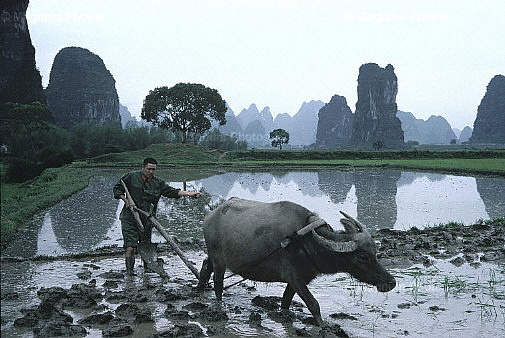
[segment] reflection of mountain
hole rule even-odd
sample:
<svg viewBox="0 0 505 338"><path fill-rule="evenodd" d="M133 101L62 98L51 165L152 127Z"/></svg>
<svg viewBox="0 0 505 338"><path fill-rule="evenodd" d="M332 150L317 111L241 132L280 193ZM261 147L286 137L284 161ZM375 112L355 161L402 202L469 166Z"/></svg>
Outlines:
<svg viewBox="0 0 505 338"><path fill-rule="evenodd" d="M91 178L88 188L81 192L74 195L51 208L51 216L54 233L59 244L67 251L72 253L85 251L90 249L102 240L115 219L118 201L113 198L112 193L112 188L118 178L98 176Z"/></svg>
<svg viewBox="0 0 505 338"><path fill-rule="evenodd" d="M397 187L401 187L405 185L409 185L413 183L415 179L421 179L419 178L425 177L431 182L435 182L444 180L446 177L446 175L440 174L421 173L411 172L402 172L400 177L397 183Z"/></svg>
<svg viewBox="0 0 505 338"><path fill-rule="evenodd" d="M203 187L203 189L214 197L220 196L226 198L229 194L235 184L239 184L243 189L256 194L260 188L265 191L271 191L273 184L288 185L292 183L296 185L301 192L305 195L312 196L317 196L322 195L317 183L318 179L318 174L314 172L286 172L276 171L271 173L235 173L235 172L217 175L201 180L195 182L197 187Z"/></svg>
<svg viewBox="0 0 505 338"><path fill-rule="evenodd" d="M221 197L226 198L237 180L238 180L241 174L232 172L219 175L212 176L201 180L195 181L196 186L199 187L201 186L207 193L211 194L213 198Z"/></svg>
<svg viewBox="0 0 505 338"><path fill-rule="evenodd" d="M353 184L354 177L352 172L338 172L318 172L318 183L320 190L328 194L331 200L335 203L340 203L345 201L350 190Z"/></svg>
<svg viewBox="0 0 505 338"><path fill-rule="evenodd" d="M237 182L241 185L243 189L250 191L252 193L256 193L260 187L266 191L270 190L272 184L273 178L272 174L268 173L248 173L244 174L241 174Z"/></svg>
<svg viewBox="0 0 505 338"><path fill-rule="evenodd" d="M39 232L37 244L37 255L48 256L55 256L65 254L65 251L58 245L54 246L49 244L57 244L58 241L54 233L51 217L51 213L47 212L44 217L43 224Z"/></svg>
<svg viewBox="0 0 505 338"><path fill-rule="evenodd" d="M385 223L387 228L393 228L396 222L397 216L397 206L396 202L397 186L397 182L401 176L401 172L395 171L379 171L375 172L363 171L355 171L354 176L357 200L357 214L358 220L368 227L372 232L381 228Z"/></svg>
<svg viewBox="0 0 505 338"><path fill-rule="evenodd" d="M505 217L505 179L488 179L476 178L477 190L480 196L484 203L487 212L490 218ZM502 193L498 195L497 191L501 191Z"/></svg>
<svg viewBox="0 0 505 338"><path fill-rule="evenodd" d="M313 172L292 172L282 177L276 176L277 181L281 184L288 185L286 184L294 183L303 194L304 195L312 196L313 197L322 195L317 183L318 179L317 177L317 173Z"/></svg>

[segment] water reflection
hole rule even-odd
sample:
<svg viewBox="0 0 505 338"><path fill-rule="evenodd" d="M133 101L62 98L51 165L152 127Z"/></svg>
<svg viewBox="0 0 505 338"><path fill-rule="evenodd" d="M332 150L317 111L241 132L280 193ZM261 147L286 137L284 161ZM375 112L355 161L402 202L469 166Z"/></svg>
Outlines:
<svg viewBox="0 0 505 338"><path fill-rule="evenodd" d="M110 226L115 219L118 202L111 197L111 190L116 181L113 177L106 177L96 176L91 178L88 188L59 203L49 211L51 217L54 233L61 247L69 252L82 252L94 246L104 238Z"/></svg>
<svg viewBox="0 0 505 338"><path fill-rule="evenodd" d="M397 219L397 205L395 200L397 193L397 183L401 176L401 172L395 171L388 171L366 172L361 171L354 173L354 183L356 188L357 202L357 218L368 227L373 230L381 228L393 228Z"/></svg>
<svg viewBox="0 0 505 338"><path fill-rule="evenodd" d="M354 172L318 172L318 185L321 190L329 196L333 202L338 203L345 201L349 192L353 186L354 178Z"/></svg>
<svg viewBox="0 0 505 338"><path fill-rule="evenodd" d="M321 171L278 172L273 173L233 172L216 175L200 180L188 182L188 190L204 190L205 196L198 200L184 199L176 200L162 198L159 205L158 218L171 234L181 239L192 238L201 239L203 218L212 206L223 200L234 196L268 202L287 200L300 204L317 213L334 227L339 228L340 209L357 218L373 232L380 228L408 229L413 226L421 228L452 221L470 224L480 219L505 216L505 179L480 178L434 174L378 170L372 171L350 171L346 172L325 170ZM119 218L122 202L112 199L112 187L123 173L102 171L92 178L87 189L57 204L35 220L34 226L27 230L2 253L9 256L53 255L82 252L98 247L114 244L122 246L122 239ZM165 241L155 230L153 239L158 242ZM182 182L169 182L174 187L183 188Z"/></svg>
<svg viewBox="0 0 505 338"><path fill-rule="evenodd" d="M492 181L487 179L481 178L477 178L476 181L477 186L477 190L485 205L486 210L490 218L505 217L505 180L500 180Z"/></svg>
<svg viewBox="0 0 505 338"><path fill-rule="evenodd" d="M505 195L500 192L505 191L505 180L493 178L479 178L437 174L377 170L346 172L335 171L268 173L229 173L215 176L194 182L196 188L204 188L214 199L218 197L226 199L234 196L268 202L288 200L301 204L317 213L333 225L338 224L338 211L343 210L356 217L374 231L380 228L408 229L413 226L421 228L453 221L469 224L481 219L487 219L493 217L505 216Z"/></svg>

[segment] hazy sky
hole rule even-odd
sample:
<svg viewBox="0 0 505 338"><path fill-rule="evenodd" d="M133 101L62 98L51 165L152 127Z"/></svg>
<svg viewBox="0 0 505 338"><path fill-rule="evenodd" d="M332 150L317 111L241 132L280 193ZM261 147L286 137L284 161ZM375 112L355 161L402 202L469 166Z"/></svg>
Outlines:
<svg viewBox="0 0 505 338"><path fill-rule="evenodd" d="M361 64L372 62L382 67L392 63L398 78L398 109L413 112L417 118L427 119L431 115L443 115L453 127L473 126L478 106L492 77L498 74L505 74L505 0L434 0L396 1L306 0L166 0L150 1L104 0L31 0L27 13L31 38L36 50L36 62L43 78L43 86L47 86L52 62L59 49L70 46L83 47L100 56L115 79L120 102L128 107L132 115L139 116L143 101L150 90L160 86L172 86L181 82L199 83L217 89L236 114L254 102L260 110L269 105L272 114L287 113L294 115L304 101L320 100L326 103L336 94L344 96L354 113L357 96L357 78Z"/></svg>

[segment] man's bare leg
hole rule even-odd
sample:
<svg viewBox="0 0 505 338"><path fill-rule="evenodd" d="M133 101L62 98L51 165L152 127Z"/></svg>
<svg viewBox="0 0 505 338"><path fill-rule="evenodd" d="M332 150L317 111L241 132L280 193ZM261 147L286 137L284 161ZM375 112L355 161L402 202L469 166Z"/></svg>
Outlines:
<svg viewBox="0 0 505 338"><path fill-rule="evenodd" d="M127 247L126 250L125 255L126 271L127 275L134 275L134 269L135 257L135 253L134 255L135 249L132 247Z"/></svg>

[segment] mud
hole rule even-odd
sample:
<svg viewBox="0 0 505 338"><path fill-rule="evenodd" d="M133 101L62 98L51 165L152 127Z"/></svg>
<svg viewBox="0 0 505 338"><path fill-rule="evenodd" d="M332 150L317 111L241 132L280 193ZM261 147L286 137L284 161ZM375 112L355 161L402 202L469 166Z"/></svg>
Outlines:
<svg viewBox="0 0 505 338"><path fill-rule="evenodd" d="M47 337L64 336L82 337L100 335L106 337L140 336L151 337L240 336L235 332L230 332L229 321L239 313L244 322L239 325L263 329L266 333L270 330L264 321L271 321L292 327L287 336L346 337L350 334L332 320L325 329L317 327L313 318L305 309L305 305L295 301L289 311L280 311L280 296L254 296L255 286L242 285L244 292L250 296L248 304L235 303L230 308L214 300L210 287L202 292L197 290L191 280L180 278L163 278L136 268L137 276L126 276L124 270L113 269L96 275L93 271L104 271L100 265L103 258L112 257L122 260L123 249L113 246L81 254L53 257L38 257L30 259L2 258L2 263L9 262L59 260L74 262L85 260L85 269L76 273L82 283L73 284L70 288L56 286L39 288L37 292L38 303L20 310L22 316L15 319L13 325L17 332L31 333L35 337ZM436 260L447 260L456 266L467 263L476 266L485 262L491 262L499 265L505 263L505 221L503 219L487 224L483 222L469 226L439 227L420 230L414 228L408 231L380 230L373 235L379 245L378 256L383 264L389 268L409 267L418 263L428 267ZM178 243L184 251L205 252L203 241L187 241ZM354 313L335 312L326 315L335 320L354 321L359 320ZM176 259L167 244L159 244L158 255L167 255ZM2 292L2 302L16 299L22 296L17 292ZM397 305L399 309L414 306L411 302ZM429 307L432 312L445 311L440 307ZM410 335L407 329L401 334Z"/></svg>
<svg viewBox="0 0 505 338"><path fill-rule="evenodd" d="M413 228L408 231L401 231L386 229L380 230L374 234L374 239L380 243L378 256L385 266L408 266L421 263L426 266L432 265L434 259L450 259L451 263L457 266L466 262L473 265L477 265L483 262L505 263L505 219L501 218L493 222L482 222L468 226L459 225L434 227L421 230Z"/></svg>

